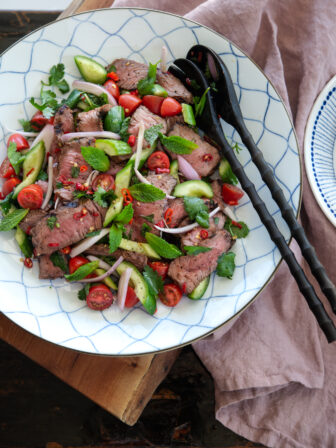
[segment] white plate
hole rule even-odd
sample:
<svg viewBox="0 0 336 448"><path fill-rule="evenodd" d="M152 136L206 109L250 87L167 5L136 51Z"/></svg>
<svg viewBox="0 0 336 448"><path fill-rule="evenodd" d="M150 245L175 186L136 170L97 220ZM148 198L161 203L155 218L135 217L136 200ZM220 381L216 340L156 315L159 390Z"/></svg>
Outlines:
<svg viewBox="0 0 336 448"><path fill-rule="evenodd" d="M305 162L306 171L311 188L316 199L320 207L332 224L336 227L336 76L334 76L326 85L316 100L310 113L305 132L304 146Z"/></svg>
<svg viewBox="0 0 336 448"><path fill-rule="evenodd" d="M5 158L6 127L18 129L18 118L30 118L34 111L29 102L31 96L39 97L40 79L46 80L50 67L62 61L66 68L66 78L70 83L80 76L72 58L77 54L84 54L106 64L120 56L146 62L157 61L163 44L167 46L170 61L186 55L188 49L197 42L207 45L220 54L231 72L246 123L255 140L263 153L290 204L297 214L301 190L301 170L295 133L283 103L269 81L257 66L233 44L208 28L174 15L142 9L125 9L121 8L93 11L61 20L44 27L22 39L2 55L0 73L0 125L1 159ZM194 301L184 297L177 308L167 308L159 302L156 316L149 316L139 305L122 313L114 306L102 312L92 311L76 298L79 285L70 285L61 280L39 280L37 262L31 271L23 267L17 246L11 233L1 233L0 238L0 310L12 320L30 332L56 344L86 352L113 355L134 355L165 350L189 343L210 333L236 315L252 301L269 280L280 261L280 255L246 196L235 210L236 219L247 222L251 230L247 239L237 241L234 247L237 267L232 281L212 275L208 290L202 300ZM289 233L272 198L251 161L247 150L242 150L238 157L288 241ZM224 124L224 131L232 143L241 141L230 126Z"/></svg>

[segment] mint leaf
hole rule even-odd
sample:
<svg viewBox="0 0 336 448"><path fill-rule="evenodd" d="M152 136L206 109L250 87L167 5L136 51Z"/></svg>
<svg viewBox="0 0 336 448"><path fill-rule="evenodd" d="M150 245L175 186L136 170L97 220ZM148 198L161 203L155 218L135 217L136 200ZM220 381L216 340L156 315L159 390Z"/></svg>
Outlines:
<svg viewBox="0 0 336 448"><path fill-rule="evenodd" d="M86 298L89 292L91 286L90 284L86 284L80 291L79 289L77 296L79 300L86 300Z"/></svg>
<svg viewBox="0 0 336 448"><path fill-rule="evenodd" d="M116 250L119 246L122 238L123 230L123 226L113 224L111 227L109 234L109 245L110 253L112 253L116 251Z"/></svg>
<svg viewBox="0 0 336 448"><path fill-rule="evenodd" d="M144 135L144 137L148 143L152 146L158 138L160 133L160 129L163 127L162 124L158 124L158 125L151 126L150 128L145 130Z"/></svg>
<svg viewBox="0 0 336 448"><path fill-rule="evenodd" d="M155 83L157 70L157 64L158 63L154 64L149 63L149 67L148 72L146 78L143 79L139 81L137 85L137 89L140 95L142 96L151 94L153 88Z"/></svg>
<svg viewBox="0 0 336 448"><path fill-rule="evenodd" d="M76 271L71 274L63 276L67 279L66 280L70 282L79 281L83 279L89 275L95 270L97 269L99 265L99 261L94 261L85 264L79 267Z"/></svg>
<svg viewBox="0 0 336 448"><path fill-rule="evenodd" d="M159 135L160 141L164 147L170 151L175 153L178 154L191 154L194 149L198 148L198 145L195 143L182 137L176 135L168 136L170 137L165 136L161 133L159 133Z"/></svg>
<svg viewBox="0 0 336 448"><path fill-rule="evenodd" d="M245 238L249 233L249 229L246 223L245 223L241 221L237 222L233 221L228 217L227 217L225 222L224 229L225 229L230 232L231 236L238 238Z"/></svg>
<svg viewBox="0 0 336 448"><path fill-rule="evenodd" d="M92 147L81 147L81 151L82 155L86 162L96 170L101 171L103 172L108 170L110 166L110 162L108 157L103 150L98 148Z"/></svg>
<svg viewBox="0 0 336 448"><path fill-rule="evenodd" d="M54 265L54 266L58 267L64 272L67 274L69 271L65 256L58 251L56 251L50 255L50 259Z"/></svg>
<svg viewBox="0 0 336 448"><path fill-rule="evenodd" d="M202 246L184 246L183 249L187 254L188 255L197 255L200 253L202 253L207 252L211 250L211 248Z"/></svg>
<svg viewBox="0 0 336 448"><path fill-rule="evenodd" d="M56 216L51 216L47 218L47 225L51 231L54 228L57 221L57 220Z"/></svg>
<svg viewBox="0 0 336 448"><path fill-rule="evenodd" d="M185 210L188 214L191 220L195 220L201 227L208 228L209 226L209 216L208 209L203 200L199 198L195 197L184 197L184 206Z"/></svg>
<svg viewBox="0 0 336 448"><path fill-rule="evenodd" d="M149 291L152 296L157 297L159 293L163 291L163 287L164 285L162 277L158 275L159 274L150 267L151 266L146 265L144 268L143 272L143 276L148 286Z"/></svg>
<svg viewBox="0 0 336 448"><path fill-rule="evenodd" d="M134 210L132 204L128 204L114 219L115 222L118 222L122 224L128 224L131 220L133 218Z"/></svg>
<svg viewBox="0 0 336 448"><path fill-rule="evenodd" d="M127 142L130 134L129 135L128 129L130 121L130 119L132 118L128 117L124 119L121 125L121 126L119 133L120 136L122 138L120 139Z"/></svg>
<svg viewBox="0 0 336 448"><path fill-rule="evenodd" d="M164 192L160 189L152 185L143 183L133 184L130 188L129 186L129 191L132 196L132 197L141 202L154 202L158 200L164 199L166 196Z"/></svg>
<svg viewBox="0 0 336 448"><path fill-rule="evenodd" d="M17 226L22 219L28 214L29 210L30 209L17 209L12 212L3 218L0 222L0 231L8 231L12 229Z"/></svg>
<svg viewBox="0 0 336 448"><path fill-rule="evenodd" d="M13 192L9 193L4 200L0 201L0 206L3 214L6 215L7 215L12 205L13 201Z"/></svg>
<svg viewBox="0 0 336 448"><path fill-rule="evenodd" d="M18 175L20 171L22 165L25 159L25 155L24 155L18 151L17 152L17 147L15 143L14 142L10 142L7 151L8 158L15 171L16 174Z"/></svg>
<svg viewBox="0 0 336 448"><path fill-rule="evenodd" d="M146 223L143 223L142 226L141 231L141 235L144 237L146 233L147 232L151 231L151 227Z"/></svg>
<svg viewBox="0 0 336 448"><path fill-rule="evenodd" d="M108 207L110 202L113 198L114 200L116 196L113 190L107 190L107 191L101 187L98 187L93 196L93 200L103 207Z"/></svg>
<svg viewBox="0 0 336 448"><path fill-rule="evenodd" d="M218 258L217 267L217 275L222 277L226 277L230 279L231 279L235 269L235 253L231 252L228 252L223 254Z"/></svg>
<svg viewBox="0 0 336 448"><path fill-rule="evenodd" d="M196 215L196 221L201 227L205 228L209 228L209 215L208 211L202 210Z"/></svg>
<svg viewBox="0 0 336 448"><path fill-rule="evenodd" d="M173 259L178 257L182 255L182 253L178 248L178 247L165 241L165 240L151 233L147 232L145 235L145 238L150 246L161 256L168 259Z"/></svg>
<svg viewBox="0 0 336 448"><path fill-rule="evenodd" d="M150 214L152 215L141 215L139 216L143 218L148 222L153 223L154 221L154 214Z"/></svg>

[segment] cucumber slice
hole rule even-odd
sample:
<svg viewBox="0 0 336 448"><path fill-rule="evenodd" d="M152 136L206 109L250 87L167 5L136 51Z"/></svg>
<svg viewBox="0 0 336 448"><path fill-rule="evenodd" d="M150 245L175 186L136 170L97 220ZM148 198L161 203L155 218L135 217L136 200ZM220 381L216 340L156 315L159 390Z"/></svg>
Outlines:
<svg viewBox="0 0 336 448"><path fill-rule="evenodd" d="M150 245L146 243L140 243L122 238L120 243L119 248L130 251L145 255L149 257L150 258L157 259L161 259L160 255L153 249L152 249Z"/></svg>
<svg viewBox="0 0 336 448"><path fill-rule="evenodd" d="M104 83L107 77L107 72L105 68L99 63L90 58L80 55L76 55L74 59L79 71L84 79L86 81L98 84Z"/></svg>
<svg viewBox="0 0 336 448"><path fill-rule="evenodd" d="M163 97L167 97L168 95L167 91L160 85L158 84L154 84L150 93L152 95Z"/></svg>
<svg viewBox="0 0 336 448"><path fill-rule="evenodd" d="M45 155L45 146L43 141L38 142L27 154L25 159L23 163L23 181L17 185L14 191L13 198L16 199L19 192L25 187L35 182L42 167L44 161Z"/></svg>
<svg viewBox="0 0 336 448"><path fill-rule="evenodd" d="M132 271L130 279L131 286L133 287L136 295L139 299L142 304L149 314L154 314L156 309L156 300L149 292L147 284L144 279L144 278L137 268L132 264L128 262L124 261L117 267L116 271L120 276L127 268L131 268Z"/></svg>
<svg viewBox="0 0 336 448"><path fill-rule="evenodd" d="M107 286L112 289L116 291L117 291L118 288L115 282L109 277L105 277L103 280L103 281L106 285ZM106 270L99 268L98 268L93 272L98 276L103 275L106 271Z"/></svg>
<svg viewBox="0 0 336 448"><path fill-rule="evenodd" d="M104 123L104 129L111 132L118 133L120 132L122 124L125 118L124 108L120 106L113 106L108 112L105 118Z"/></svg>
<svg viewBox="0 0 336 448"><path fill-rule="evenodd" d="M178 160L176 159L172 161L170 165L170 172L171 176L175 178L177 181L177 183L180 183L178 173Z"/></svg>
<svg viewBox="0 0 336 448"><path fill-rule="evenodd" d="M109 225L110 223L114 218L114 217L120 213L123 207L123 199L124 198L120 197L112 201L112 202L107 211L103 225L105 227Z"/></svg>
<svg viewBox="0 0 336 448"><path fill-rule="evenodd" d="M133 171L134 162L132 161L133 162L128 162L124 168L118 172L115 178L115 194L120 197L121 195L121 191L123 188L127 188L129 187Z"/></svg>
<svg viewBox="0 0 336 448"><path fill-rule="evenodd" d="M125 142L120 140L101 139L97 139L95 143L95 147L101 149L109 156L116 156L123 155L132 154L132 150L130 146Z"/></svg>
<svg viewBox="0 0 336 448"><path fill-rule="evenodd" d="M213 197L213 193L212 189L210 185L204 181L200 180L190 180L185 182L178 184L173 191L173 195L177 197L191 196L192 197L205 197L210 199Z"/></svg>
<svg viewBox="0 0 336 448"><path fill-rule="evenodd" d="M153 152L156 148L156 142L149 148L147 148L142 150L140 159L139 164L139 168L140 170L148 158ZM129 163L133 162L134 164L135 158L135 152L130 159Z"/></svg>
<svg viewBox="0 0 336 448"><path fill-rule="evenodd" d="M191 126L196 126L196 122L193 109L191 105L184 103L182 103L182 112L184 121Z"/></svg>
<svg viewBox="0 0 336 448"><path fill-rule="evenodd" d="M231 167L227 159L223 158L220 163L219 168L219 174L223 182L229 183L232 184L238 184L238 180L234 173L233 172Z"/></svg>
<svg viewBox="0 0 336 448"><path fill-rule="evenodd" d="M210 275L203 280L201 282L188 296L190 299L195 300L199 300L205 293L208 287L210 280Z"/></svg>
<svg viewBox="0 0 336 448"><path fill-rule="evenodd" d="M33 252L33 248L32 244L30 240L24 231L18 226L16 229L15 238L24 256L29 258L32 257Z"/></svg>

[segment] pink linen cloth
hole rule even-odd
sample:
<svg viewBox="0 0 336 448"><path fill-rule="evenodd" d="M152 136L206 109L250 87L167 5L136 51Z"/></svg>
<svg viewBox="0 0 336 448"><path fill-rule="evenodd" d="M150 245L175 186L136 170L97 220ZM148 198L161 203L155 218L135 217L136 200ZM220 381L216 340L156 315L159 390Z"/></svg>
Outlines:
<svg viewBox="0 0 336 448"><path fill-rule="evenodd" d="M291 276L286 265L282 263L274 278L257 299L239 318L207 338L196 343L192 346L214 378L216 395L216 416L219 421L244 437L271 447L316 448L336 448L336 343L328 345ZM158 9L184 15L217 31L234 42L261 66L278 90L292 115L300 146L302 152L305 126L310 110L317 95L326 83L336 72L336 0L207 0L186 0L182 2L169 0L116 0L113 6L134 6ZM318 206L303 172L303 196L301 219L306 231L331 279L336 282L335 258L336 248L335 229L327 220ZM302 256L294 242L292 248L303 266ZM332 316L329 304L324 300L327 311Z"/></svg>

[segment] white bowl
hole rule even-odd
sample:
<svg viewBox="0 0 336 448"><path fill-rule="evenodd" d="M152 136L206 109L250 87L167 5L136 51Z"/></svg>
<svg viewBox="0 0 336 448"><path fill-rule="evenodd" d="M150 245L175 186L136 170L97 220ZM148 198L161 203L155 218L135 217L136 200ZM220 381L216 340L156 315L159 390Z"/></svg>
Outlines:
<svg viewBox="0 0 336 448"><path fill-rule="evenodd" d="M162 44L167 45L169 62L179 57L184 57L191 46L199 42L208 46L220 54L231 73L246 123L292 207L297 214L300 201L301 185L301 170L295 133L284 104L270 82L256 65L232 43L215 32L194 22L166 13L148 10L115 8L84 13L52 23L30 34L6 51L1 57L0 80L0 123L1 159L5 158L5 141L9 134L5 128L19 129L18 118L31 118L34 111L28 100L33 96L38 97L41 79L46 80L51 66L62 61L66 68L66 79L70 82L80 77L72 58L78 54L84 54L106 65L119 56L146 62L156 62L159 58ZM246 239L237 241L234 247L237 267L232 281L213 274L207 292L200 301L192 301L185 296L176 308L168 308L159 303L155 316L148 315L141 306L122 312L115 305L102 312L93 311L76 298L79 285L70 285L62 280L39 280L37 261L32 270L24 268L12 233L0 233L0 309L5 315L28 331L51 342L84 352L112 355L136 355L174 348L189 343L214 331L250 304L274 273L280 261L280 255L245 194L235 211L236 219L247 222L251 232ZM280 212L250 159L248 151L244 149L238 157L285 236L289 240L289 232L281 217ZM228 124L222 124L230 142L240 142L238 135Z"/></svg>

